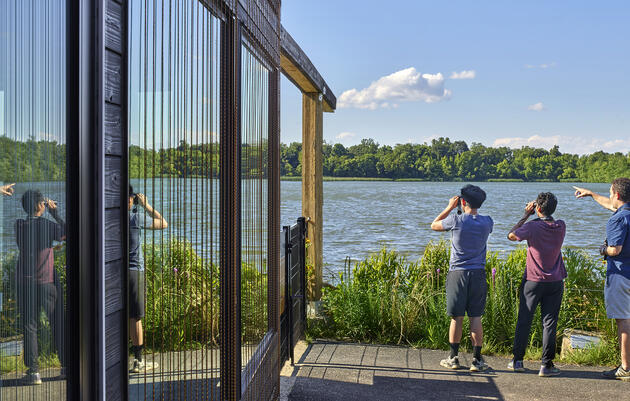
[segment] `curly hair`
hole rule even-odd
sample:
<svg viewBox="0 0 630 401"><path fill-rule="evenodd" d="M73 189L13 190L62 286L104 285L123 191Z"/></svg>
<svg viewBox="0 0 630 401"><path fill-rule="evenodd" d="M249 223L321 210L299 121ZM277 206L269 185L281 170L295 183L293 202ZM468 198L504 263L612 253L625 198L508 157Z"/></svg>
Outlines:
<svg viewBox="0 0 630 401"><path fill-rule="evenodd" d="M620 198L623 202L630 202L630 179L625 177L620 177L613 180L612 185L613 191L619 194Z"/></svg>
<svg viewBox="0 0 630 401"><path fill-rule="evenodd" d="M558 202L556 197L553 193L549 192L543 192L538 194L536 201L537 206L540 208L542 214L546 216L551 216L555 212Z"/></svg>

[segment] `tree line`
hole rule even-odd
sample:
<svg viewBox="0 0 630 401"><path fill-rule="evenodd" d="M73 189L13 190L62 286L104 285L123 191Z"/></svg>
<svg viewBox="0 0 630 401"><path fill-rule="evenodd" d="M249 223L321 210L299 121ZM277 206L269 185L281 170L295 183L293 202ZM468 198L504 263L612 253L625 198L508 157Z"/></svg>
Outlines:
<svg viewBox="0 0 630 401"><path fill-rule="evenodd" d="M323 143L323 176L404 179L416 179L434 181L475 181L498 180L608 182L619 176L630 176L630 153L608 153L600 151L587 155L579 155L560 152L557 145L548 150L526 146L516 149L505 147L489 147L473 142L470 146L464 141L452 141L448 138L439 138L423 144L398 144L394 146L380 145L372 139L363 139L359 144L347 147L339 143L333 144ZM301 176L301 159L302 143L295 142L288 145L281 144L281 175L290 177Z"/></svg>
<svg viewBox="0 0 630 401"><path fill-rule="evenodd" d="M505 147L489 147L473 142L470 146L464 141L452 141L447 138L439 138L423 144L380 145L372 139L363 139L359 144L347 147L340 143L323 145L323 171L325 176L400 179L416 179L436 181L478 181L495 180L608 182L619 176L630 176L630 153L608 153L600 151L587 155L579 155L560 152L557 145L549 150L524 146L518 150ZM219 144L191 145L183 142L177 147L154 150L133 146L129 148L129 178L160 177L194 177L219 178ZM0 139L0 180L4 182L39 181L60 181L66 178L66 145L52 141L38 141L32 138L26 141L17 141L3 135ZM254 146L246 144L241 147L241 168L243 177L265 177L268 166L268 144L264 142ZM290 144L281 144L281 175L291 177L301 177L302 143L295 142Z"/></svg>

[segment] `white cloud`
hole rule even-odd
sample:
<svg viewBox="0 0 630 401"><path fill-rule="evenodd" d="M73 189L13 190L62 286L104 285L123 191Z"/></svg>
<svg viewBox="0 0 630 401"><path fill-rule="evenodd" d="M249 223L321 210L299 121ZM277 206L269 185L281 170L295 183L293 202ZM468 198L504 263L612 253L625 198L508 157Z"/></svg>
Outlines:
<svg viewBox="0 0 630 401"><path fill-rule="evenodd" d="M355 137L356 135L355 133L347 132L340 132L335 138L339 140L349 139Z"/></svg>
<svg viewBox="0 0 630 401"><path fill-rule="evenodd" d="M537 147L542 148L549 149L558 144L561 152L576 154L590 154L601 150L609 153L620 152L625 153L630 151L630 139L624 139L604 140L592 138L558 135L548 136L535 135L528 137L511 137L497 138L492 145L494 147L506 146L512 148L519 148L523 146Z"/></svg>
<svg viewBox="0 0 630 401"><path fill-rule="evenodd" d="M527 109L531 111L534 111L539 112L545 110L545 107L543 103L541 102L539 102L528 106Z"/></svg>
<svg viewBox="0 0 630 401"><path fill-rule="evenodd" d="M460 72L454 72L450 75L449 79L474 79L476 76L476 72L473 70L464 70Z"/></svg>
<svg viewBox="0 0 630 401"><path fill-rule="evenodd" d="M556 66L557 64L556 62L552 62L550 63L534 65L529 64L525 65L525 68L532 69L538 68L542 69L546 69L551 68Z"/></svg>
<svg viewBox="0 0 630 401"><path fill-rule="evenodd" d="M338 99L338 108L345 108L373 109L382 108L398 108L398 102L415 102L420 101L428 103L438 102L450 98L452 92L444 87L445 77L440 73L434 74L420 73L413 67L411 67L380 78L372 83L366 88L360 90L352 89L343 92Z"/></svg>

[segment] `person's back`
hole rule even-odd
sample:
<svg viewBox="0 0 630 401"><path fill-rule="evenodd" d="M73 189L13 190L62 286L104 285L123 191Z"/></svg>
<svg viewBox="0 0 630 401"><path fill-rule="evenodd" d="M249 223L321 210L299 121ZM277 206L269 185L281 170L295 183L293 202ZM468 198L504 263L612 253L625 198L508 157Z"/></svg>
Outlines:
<svg viewBox="0 0 630 401"><path fill-rule="evenodd" d="M539 282L548 281L562 281L567 275L561 251L566 232L566 223L562 220L545 220L538 218L524 224L524 225L513 232L518 240L527 240L528 247L527 251L526 272L525 276L526 280Z"/></svg>
<svg viewBox="0 0 630 401"><path fill-rule="evenodd" d="M487 239L493 228L493 220L488 216L464 213L459 215L453 214L442 221L443 229L451 231L451 243L450 270L471 269L484 269L485 267L487 248Z"/></svg>
<svg viewBox="0 0 630 401"><path fill-rule="evenodd" d="M64 235L62 225L42 217L29 216L25 219L18 219L16 222L16 241L20 252L18 260L17 270L19 278L34 279L39 283L53 283L53 277L54 260L53 253L53 241L61 241Z"/></svg>

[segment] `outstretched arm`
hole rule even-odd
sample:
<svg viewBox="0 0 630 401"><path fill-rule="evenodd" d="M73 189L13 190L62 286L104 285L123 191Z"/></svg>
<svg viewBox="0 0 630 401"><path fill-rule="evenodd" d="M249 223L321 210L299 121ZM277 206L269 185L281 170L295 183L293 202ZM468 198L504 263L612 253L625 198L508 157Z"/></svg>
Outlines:
<svg viewBox="0 0 630 401"><path fill-rule="evenodd" d="M14 192L14 188L15 183L11 183L13 184L8 184L0 186L0 193L3 195L8 196L12 196Z"/></svg>
<svg viewBox="0 0 630 401"><path fill-rule="evenodd" d="M434 220L431 224L431 229L435 231L445 231L445 230L442 224L442 220L443 220L450 214L452 210L456 208L459 202L459 196L453 196L449 201L448 205Z"/></svg>
<svg viewBox="0 0 630 401"><path fill-rule="evenodd" d="M609 197L604 196L587 189L574 186L572 187L576 190L575 195L576 198L592 197L596 202L605 208L612 211L618 210L612 205L612 202Z"/></svg>

